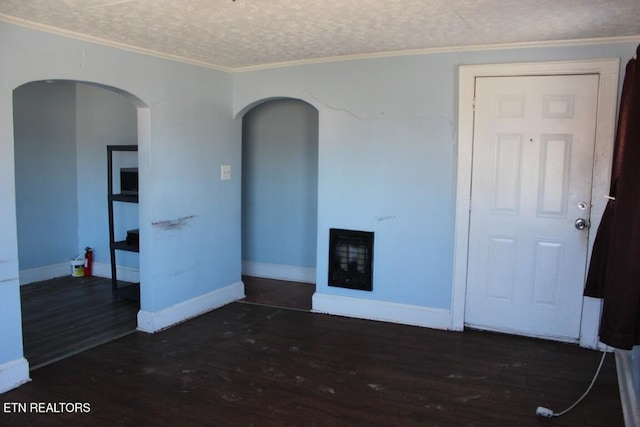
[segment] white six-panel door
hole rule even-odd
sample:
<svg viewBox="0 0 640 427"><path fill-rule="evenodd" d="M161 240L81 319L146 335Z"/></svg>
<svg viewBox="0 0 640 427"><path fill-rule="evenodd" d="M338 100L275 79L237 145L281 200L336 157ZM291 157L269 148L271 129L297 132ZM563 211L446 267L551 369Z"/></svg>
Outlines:
<svg viewBox="0 0 640 427"><path fill-rule="evenodd" d="M599 75L584 75L496 77L477 77L476 83L472 170L472 180L465 315L465 322L468 326L526 335L550 337L570 341L579 339L589 228L577 229L575 223L579 218L589 222Z"/></svg>

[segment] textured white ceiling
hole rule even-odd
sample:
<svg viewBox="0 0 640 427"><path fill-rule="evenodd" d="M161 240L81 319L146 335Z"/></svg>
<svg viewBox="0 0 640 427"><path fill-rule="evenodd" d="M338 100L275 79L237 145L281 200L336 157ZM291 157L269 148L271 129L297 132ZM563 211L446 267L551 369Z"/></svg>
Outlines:
<svg viewBox="0 0 640 427"><path fill-rule="evenodd" d="M0 19L25 25L136 50L140 50L219 68L233 70L300 61L358 55L366 55L469 46L636 36L640 35L640 0L52 0L0 0Z"/></svg>

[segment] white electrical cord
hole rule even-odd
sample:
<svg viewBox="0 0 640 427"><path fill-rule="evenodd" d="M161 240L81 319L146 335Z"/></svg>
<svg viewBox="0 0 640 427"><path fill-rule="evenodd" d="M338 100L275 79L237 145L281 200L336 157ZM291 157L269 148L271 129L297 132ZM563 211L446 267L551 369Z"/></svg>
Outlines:
<svg viewBox="0 0 640 427"><path fill-rule="evenodd" d="M569 412L581 402L588 394L592 388L598 376L605 359L607 353L607 349L604 350L598 367L592 380L591 383L583 395L574 403L569 407L562 412L556 413L551 409L539 406L536 410L536 416L548 418L561 416Z"/></svg>

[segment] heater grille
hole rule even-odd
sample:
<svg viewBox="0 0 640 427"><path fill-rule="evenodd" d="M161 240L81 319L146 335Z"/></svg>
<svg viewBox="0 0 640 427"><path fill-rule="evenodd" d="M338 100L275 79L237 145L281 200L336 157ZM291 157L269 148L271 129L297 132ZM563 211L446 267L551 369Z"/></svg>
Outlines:
<svg viewBox="0 0 640 427"><path fill-rule="evenodd" d="M328 285L330 286L371 291L372 287L373 238L373 232L350 230L334 229L330 229L329 277Z"/></svg>

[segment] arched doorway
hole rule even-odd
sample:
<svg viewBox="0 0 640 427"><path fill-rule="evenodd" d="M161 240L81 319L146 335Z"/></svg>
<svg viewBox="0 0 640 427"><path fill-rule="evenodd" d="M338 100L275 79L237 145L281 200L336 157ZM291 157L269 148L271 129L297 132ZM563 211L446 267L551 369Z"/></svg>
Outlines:
<svg viewBox="0 0 640 427"><path fill-rule="evenodd" d="M117 89L89 83L61 80L28 82L13 91L16 214L23 323L24 354L33 369L135 330L139 302L114 301L111 297L110 272L106 184L106 144L138 144L138 99ZM69 260L84 253L84 247L92 247L95 255L93 277L72 278ZM139 263L135 253L119 259L119 267L130 273L128 280L139 282ZM134 227L138 220L138 210L135 205L119 207L122 228Z"/></svg>
<svg viewBox="0 0 640 427"><path fill-rule="evenodd" d="M249 301L301 309L311 309L311 297L315 289L318 181L318 110L304 101L293 99L277 99L264 102L252 108L243 117L242 150L242 252L245 292Z"/></svg>

